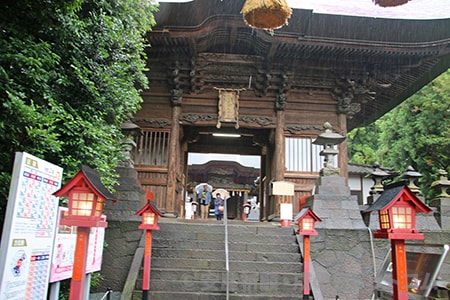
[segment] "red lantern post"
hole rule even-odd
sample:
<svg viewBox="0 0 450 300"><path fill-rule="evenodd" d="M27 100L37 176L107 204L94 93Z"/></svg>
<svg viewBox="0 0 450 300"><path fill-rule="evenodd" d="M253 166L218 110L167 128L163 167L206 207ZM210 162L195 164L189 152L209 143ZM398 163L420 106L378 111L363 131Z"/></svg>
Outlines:
<svg viewBox="0 0 450 300"><path fill-rule="evenodd" d="M145 234L146 236L144 254L144 264L142 288L142 300L148 300L148 292L150 288L150 281L151 259L152 237L152 230L160 230L158 223L158 217L162 216L161 212L157 209L155 205L152 201L154 198L153 193L147 191L146 194L147 204L140 210L135 214L142 217L142 222L138 228L141 229L146 230Z"/></svg>
<svg viewBox="0 0 450 300"><path fill-rule="evenodd" d="M301 210L297 215L295 219L299 228L297 234L303 235L303 265L304 269L303 286L303 299L305 300L309 299L310 291L310 235L318 235L318 233L315 229L315 222L322 220L314 214L310 208L306 207Z"/></svg>
<svg viewBox="0 0 450 300"><path fill-rule="evenodd" d="M73 272L70 288L69 300L84 300L85 290L86 264L90 233L91 227L100 227L107 228L107 223L102 218L103 207L106 199L116 201L112 194L103 186L97 173L93 170L86 166L82 166L80 171L65 185L59 190L54 193L55 197L68 197L68 212L59 223L62 225L77 226L77 238L74 261Z"/></svg>
<svg viewBox="0 0 450 300"><path fill-rule="evenodd" d="M405 240L423 240L424 236L415 227L416 219L416 212L430 213L431 209L420 200L408 187L404 181L385 187L383 192L374 204L367 209L367 212L378 211L380 228L374 234L374 238L383 238L391 240L392 260L393 270L392 274L393 278L393 300L408 300L408 293L407 270Z"/></svg>

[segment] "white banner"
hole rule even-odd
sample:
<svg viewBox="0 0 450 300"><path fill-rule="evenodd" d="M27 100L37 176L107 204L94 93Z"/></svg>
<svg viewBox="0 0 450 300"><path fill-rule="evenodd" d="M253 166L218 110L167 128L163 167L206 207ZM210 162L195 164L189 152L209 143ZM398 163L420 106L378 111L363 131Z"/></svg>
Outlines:
<svg viewBox="0 0 450 300"><path fill-rule="evenodd" d="M55 246L52 260L50 280L51 283L64 280L72 277L77 233L77 227L71 226L59 225L58 228L55 239ZM102 257L105 232L105 228L92 227L90 233L86 266L86 274L102 270L101 269ZM64 207L60 207L58 220L60 220L64 211L68 211L68 209ZM106 221L106 216L102 215L102 220Z"/></svg>

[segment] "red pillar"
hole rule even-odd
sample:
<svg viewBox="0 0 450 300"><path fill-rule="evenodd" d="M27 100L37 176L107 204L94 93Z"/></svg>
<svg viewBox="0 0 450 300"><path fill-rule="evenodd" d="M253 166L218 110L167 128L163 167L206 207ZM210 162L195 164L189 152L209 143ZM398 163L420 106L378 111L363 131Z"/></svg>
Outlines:
<svg viewBox="0 0 450 300"><path fill-rule="evenodd" d="M144 261L143 278L142 287L143 295L142 299L147 300L148 298L148 291L150 287L150 271L151 259L152 237L152 230L146 230L146 237L144 253Z"/></svg>
<svg viewBox="0 0 450 300"><path fill-rule="evenodd" d="M304 235L303 238L304 259L303 260L304 271L303 278L303 298L304 300L309 299L310 291L310 236L308 235Z"/></svg>
<svg viewBox="0 0 450 300"><path fill-rule="evenodd" d="M73 273L71 281L70 289L69 300L84 300L84 294L86 274L86 265L88 250L90 230L90 227L77 227L77 237L75 253L74 260Z"/></svg>
<svg viewBox="0 0 450 300"><path fill-rule="evenodd" d="M391 239L392 258L392 262L393 270L392 274L393 278L393 300L408 300L408 293L407 270L406 253L404 240L398 239Z"/></svg>

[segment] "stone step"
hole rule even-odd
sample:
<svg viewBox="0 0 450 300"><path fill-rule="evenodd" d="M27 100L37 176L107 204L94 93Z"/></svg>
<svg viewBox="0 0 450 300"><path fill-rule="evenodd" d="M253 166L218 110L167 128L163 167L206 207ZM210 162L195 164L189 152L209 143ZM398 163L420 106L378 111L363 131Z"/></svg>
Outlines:
<svg viewBox="0 0 450 300"><path fill-rule="evenodd" d="M210 280L197 281L153 280L150 281L150 290L159 291L169 291L174 290L180 292L198 292L219 293L226 292L226 282L208 281ZM229 292L232 293L254 294L275 295L286 295L299 294L303 291L301 285L297 284L267 283L264 284L256 283L229 282Z"/></svg>
<svg viewBox="0 0 450 300"><path fill-rule="evenodd" d="M189 259L185 260L169 258L160 258L156 259L152 259L152 268L159 268L197 270L225 270L225 260L221 260L213 259L215 260L199 259ZM298 272L302 267L302 263L270 262L240 261L229 261L229 269L239 271L244 270L254 272L280 272L285 273Z"/></svg>
<svg viewBox="0 0 450 300"><path fill-rule="evenodd" d="M198 270L198 272L194 270L170 269L165 268L161 269L152 268L151 280L164 280L168 281L172 280L179 281L198 281L196 282L205 281L226 282L226 270ZM272 283L289 284L297 284L302 281L303 276L300 272L292 273L259 272L239 271L230 270L229 275L229 282L236 282L258 284L268 284ZM160 288L155 287L156 291Z"/></svg>
<svg viewBox="0 0 450 300"><path fill-rule="evenodd" d="M172 232L166 231L168 232L153 232L153 240L166 240L168 239L180 241L193 240L223 241L225 240L225 232L206 232L199 231L195 232L187 231L189 232L182 231ZM289 235L280 235L274 234L270 235L258 234L240 233L236 233L228 232L228 241L231 242L263 243L286 243L290 238L294 239L296 237L293 233Z"/></svg>
<svg viewBox="0 0 450 300"><path fill-rule="evenodd" d="M238 224L228 223L228 232L231 234L236 234L240 233L244 234L263 235L293 235L294 229L293 227L282 227L273 225L270 223L247 223L239 222ZM153 232L176 232L180 231L185 232L204 232L217 233L224 232L224 224L213 223L197 222L186 220L188 221L173 221L159 222L160 230Z"/></svg>
<svg viewBox="0 0 450 300"><path fill-rule="evenodd" d="M224 251L225 247L225 241L186 240L184 241L174 240L160 240L154 239L152 245L152 249L165 249L168 251L175 249L189 250L190 249L199 249L220 250ZM281 243L251 243L243 241L241 242L229 242L228 247L229 251L244 251L255 252L263 250L267 252L295 253L299 253L298 244L295 243L295 236L291 242Z"/></svg>
<svg viewBox="0 0 450 300"><path fill-rule="evenodd" d="M156 300L172 300L176 299L189 300L226 300L226 292L217 293L213 293L191 292L193 293L170 291L153 291L149 290L149 299ZM253 294L233 293L229 293L228 300L285 300L302 299L302 294L284 295L261 295ZM134 291L132 300L142 300L142 291Z"/></svg>
<svg viewBox="0 0 450 300"><path fill-rule="evenodd" d="M302 296L303 266L298 244L293 227L285 227L275 226L269 223L261 224L230 223L228 228L229 272L226 272L225 251L225 228L223 222L219 223L200 221L181 220L160 222L160 230L153 233L151 272L149 298L154 299L188 299L203 300L226 299L227 281L228 283L229 299L267 300L272 299L295 299ZM142 286L142 275L136 284L135 299L141 299L142 295L139 291Z"/></svg>
<svg viewBox="0 0 450 300"><path fill-rule="evenodd" d="M259 251L229 251L229 259L233 261L249 261L272 262L281 262L298 263L301 259L301 253L260 252L262 250L260 247ZM223 249L219 250L185 249L171 249L170 251L164 248L152 248L152 258L168 258L191 259L225 259L225 252Z"/></svg>

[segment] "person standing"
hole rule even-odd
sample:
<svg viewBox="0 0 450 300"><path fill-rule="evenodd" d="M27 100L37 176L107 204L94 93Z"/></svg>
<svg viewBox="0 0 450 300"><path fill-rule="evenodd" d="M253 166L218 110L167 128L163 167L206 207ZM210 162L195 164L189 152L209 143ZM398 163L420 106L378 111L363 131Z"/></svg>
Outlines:
<svg viewBox="0 0 450 300"><path fill-rule="evenodd" d="M205 184L203 187L203 191L198 195L198 199L200 206L200 210L201 218L204 219L208 219L209 211L210 204L212 199L211 198L211 193L208 189L208 185Z"/></svg>
<svg viewBox="0 0 450 300"><path fill-rule="evenodd" d="M224 211L224 199L221 198L221 194L217 192L216 197L214 202L215 206L215 214L216 218L218 221L222 220L223 215Z"/></svg>

